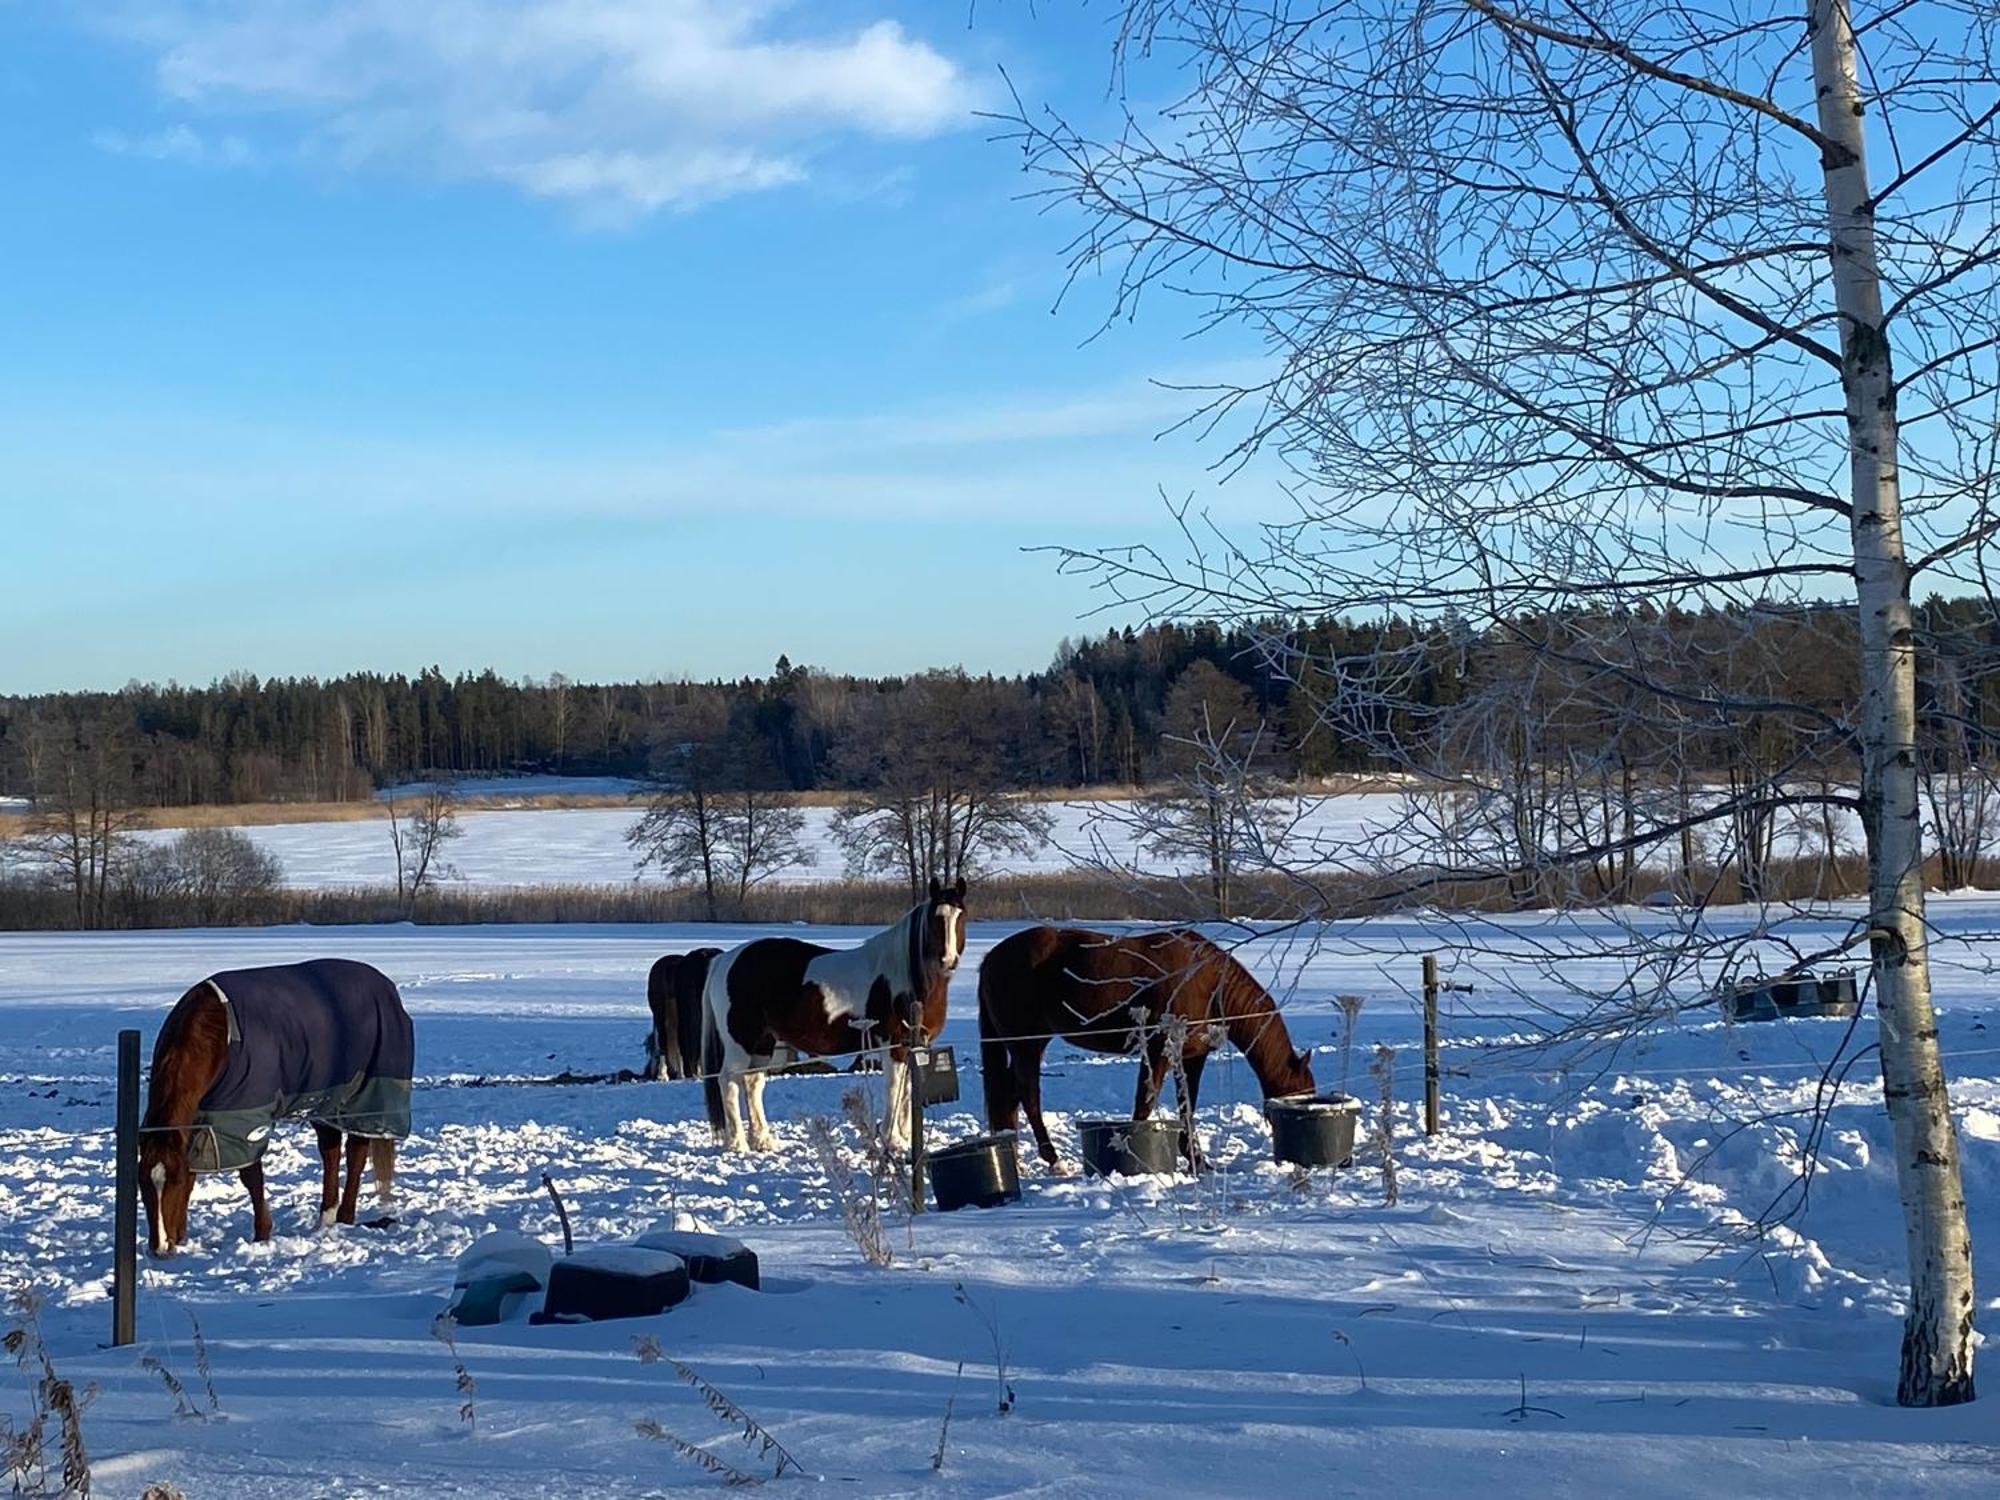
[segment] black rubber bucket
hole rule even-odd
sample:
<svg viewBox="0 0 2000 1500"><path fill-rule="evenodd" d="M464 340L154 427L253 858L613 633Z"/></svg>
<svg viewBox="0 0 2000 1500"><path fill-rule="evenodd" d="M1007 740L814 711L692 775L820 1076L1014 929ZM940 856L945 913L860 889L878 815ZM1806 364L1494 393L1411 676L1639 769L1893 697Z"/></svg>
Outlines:
<svg viewBox="0 0 2000 1500"><path fill-rule="evenodd" d="M1079 1122L1083 1165L1086 1172L1096 1176L1174 1174L1180 1169L1184 1130L1178 1119L1155 1118L1142 1121L1127 1119L1087 1119Z"/></svg>
<svg viewBox="0 0 2000 1500"><path fill-rule="evenodd" d="M1819 1014L1837 1017L1850 1017L1859 1012L1859 998L1854 974L1850 971L1823 977L1819 982Z"/></svg>
<svg viewBox="0 0 2000 1500"><path fill-rule="evenodd" d="M1352 1160L1360 1107L1358 1099L1338 1093L1312 1096L1292 1096L1268 1100L1264 1108L1271 1127L1274 1156L1278 1162L1313 1167L1346 1167Z"/></svg>
<svg viewBox="0 0 2000 1500"><path fill-rule="evenodd" d="M1021 1199L1016 1141L1012 1132L976 1137L926 1155L926 1164L937 1209L949 1212L966 1206L991 1207Z"/></svg>
<svg viewBox="0 0 2000 1500"><path fill-rule="evenodd" d="M1795 977L1782 980L1753 982L1723 997L1722 1007L1725 1018L1732 1022L1764 1022L1783 1018L1848 1017L1858 1014L1859 1000L1852 972L1820 977Z"/></svg>

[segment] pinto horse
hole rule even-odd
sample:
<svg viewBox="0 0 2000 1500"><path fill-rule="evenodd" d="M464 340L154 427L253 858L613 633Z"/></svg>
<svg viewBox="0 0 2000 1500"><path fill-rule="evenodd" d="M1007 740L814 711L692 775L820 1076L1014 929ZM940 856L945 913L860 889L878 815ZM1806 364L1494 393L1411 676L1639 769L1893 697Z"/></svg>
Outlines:
<svg viewBox="0 0 2000 1500"><path fill-rule="evenodd" d="M787 937L759 938L722 954L710 963L704 994L703 1069L710 1122L731 1152L746 1149L744 1121L737 1094L739 1084L749 1116L748 1149L764 1151L776 1146L761 1105L764 1082L778 1042L820 1057L889 1047L887 1135L892 1149L908 1149L908 1045L926 1045L944 1026L948 983L964 948L966 886L962 879L949 888L932 879L927 896L899 920L854 949L837 950Z"/></svg>
<svg viewBox="0 0 2000 1500"><path fill-rule="evenodd" d="M170 1011L156 1039L140 1142L140 1181L152 1254L164 1258L184 1241L195 1174L236 1170L252 1201L254 1239L264 1241L272 1234L261 1159L272 1125L280 1117L304 1117L314 1125L323 1166L320 1224L354 1224L363 1163L372 1161L378 1193L386 1203L392 1190L396 1141L409 1134L413 1038L411 1023L393 982L369 965L340 960L218 972L187 991ZM346 1184L339 1184L343 1143L346 1151Z"/></svg>
<svg viewBox="0 0 2000 1500"><path fill-rule="evenodd" d="M655 1080L686 1079L697 1074L701 1052L703 990L710 962L723 950L705 946L684 954L670 954L657 959L649 973L647 995L653 1023L647 1037L647 1076Z"/></svg>
<svg viewBox="0 0 2000 1500"><path fill-rule="evenodd" d="M1053 1170L1059 1163L1040 1109L1040 1071L1043 1055L1055 1034L1081 1048L1106 1053L1143 1053L1133 1119L1150 1118L1170 1066L1170 1037L1183 1036L1178 1084L1190 1167L1201 1161L1192 1126L1202 1072L1220 1030L1247 1057L1266 1099L1316 1090L1307 1054L1296 1052L1272 995L1232 956L1195 930L1169 930L1118 937L1082 929L1036 926L1011 935L992 948L980 966L978 992L983 1081L990 1129L1013 1130L1024 1107L1043 1159Z"/></svg>

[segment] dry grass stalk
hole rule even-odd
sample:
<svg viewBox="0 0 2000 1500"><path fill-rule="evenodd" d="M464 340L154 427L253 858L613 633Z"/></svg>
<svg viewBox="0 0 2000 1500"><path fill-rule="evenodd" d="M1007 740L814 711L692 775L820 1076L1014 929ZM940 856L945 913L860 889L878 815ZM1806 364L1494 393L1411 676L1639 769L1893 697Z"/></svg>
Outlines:
<svg viewBox="0 0 2000 1500"><path fill-rule="evenodd" d="M805 1122L807 1138L836 1198L846 1231L869 1264L885 1268L893 1262L893 1251L872 1185L863 1187L842 1153L832 1125L825 1118L815 1116Z"/></svg>
<svg viewBox="0 0 2000 1500"><path fill-rule="evenodd" d="M1358 1018L1367 997L1353 994L1338 994L1335 1000L1343 1016L1341 1039L1341 1092L1347 1093L1351 1072L1352 1050L1358 1024Z"/></svg>
<svg viewBox="0 0 2000 1500"><path fill-rule="evenodd" d="M996 1409L998 1415L1005 1416L1015 1407L1017 1398L1008 1376L1007 1355L998 1330L997 1317L990 1311L979 1306L973 1299L962 1282L954 1282L954 1300L967 1309L987 1331L993 1350L996 1373Z"/></svg>
<svg viewBox="0 0 2000 1500"><path fill-rule="evenodd" d="M7 1306L12 1320L0 1344L29 1378L32 1411L26 1425L17 1427L10 1418L0 1423L0 1457L15 1493L47 1494L49 1477L46 1442L50 1417L54 1417L59 1433L61 1495L86 1497L91 1493L92 1475L80 1428L80 1412L96 1394L92 1385L79 1395L74 1386L56 1372L38 1321L44 1298L30 1287L20 1284L9 1293Z"/></svg>
<svg viewBox="0 0 2000 1500"><path fill-rule="evenodd" d="M723 1480L726 1485L734 1487L754 1486L762 1482L759 1477L737 1469L713 1453L689 1442L668 1430L654 1418L644 1418L635 1422L634 1429L639 1435L666 1445L679 1455Z"/></svg>
<svg viewBox="0 0 2000 1500"><path fill-rule="evenodd" d="M718 1420L737 1431L746 1445L756 1445L759 1458L773 1463L772 1478L781 1478L789 1469L802 1475L806 1472L780 1441L718 1388L686 1364L667 1355L656 1336L647 1333L634 1340L634 1354L644 1364L668 1363L678 1378L695 1391ZM706 1451L683 1441L649 1418L636 1425L641 1434L669 1444L684 1456L721 1475L731 1484L760 1483L757 1477L735 1469Z"/></svg>
<svg viewBox="0 0 2000 1500"><path fill-rule="evenodd" d="M1375 1060L1370 1069L1379 1081L1379 1100L1376 1121L1376 1146L1380 1154L1383 1189L1386 1205L1393 1206L1400 1200L1393 1138L1395 1049L1379 1043L1374 1050Z"/></svg>
<svg viewBox="0 0 2000 1500"><path fill-rule="evenodd" d="M804 1476L804 1469L775 1437L754 1418L689 1366L669 1356L667 1362L682 1381L697 1392L718 1420L737 1429L746 1445L756 1445L760 1458L774 1461L773 1478L781 1478L788 1468Z"/></svg>
<svg viewBox="0 0 2000 1500"><path fill-rule="evenodd" d="M476 1381L463 1362L455 1344L456 1319L447 1311L437 1315L432 1324L431 1335L446 1347L451 1359L455 1378L455 1389L462 1399L458 1414L461 1421L476 1434L476 1419L475 1400L477 1388Z"/></svg>
<svg viewBox="0 0 2000 1500"><path fill-rule="evenodd" d="M212 1367L207 1345L198 1320L190 1309L188 1313L197 1372L204 1388L208 1411L212 1414L220 1412L219 1396L214 1385Z"/></svg>
<svg viewBox="0 0 2000 1500"><path fill-rule="evenodd" d="M201 1419L203 1414L190 1397L184 1385L157 1356L149 1353L141 1357L140 1367L158 1377L174 1401L173 1415L177 1418L188 1419Z"/></svg>
<svg viewBox="0 0 2000 1500"><path fill-rule="evenodd" d="M937 1446L933 1455L932 1466L933 1472L941 1472L944 1466L949 1432L957 1391L963 1375L964 1361L960 1360L957 1365L953 1386L948 1395L940 1430Z"/></svg>

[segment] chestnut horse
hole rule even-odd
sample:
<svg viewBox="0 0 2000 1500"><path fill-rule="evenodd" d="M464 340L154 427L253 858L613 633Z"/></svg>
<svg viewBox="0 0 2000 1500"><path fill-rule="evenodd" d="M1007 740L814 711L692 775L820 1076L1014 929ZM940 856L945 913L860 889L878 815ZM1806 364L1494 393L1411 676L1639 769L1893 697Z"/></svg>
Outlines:
<svg viewBox="0 0 2000 1500"><path fill-rule="evenodd" d="M1195 930L1168 930L1118 937L1082 929L1038 925L1009 936L990 950L980 967L978 990L983 1079L990 1129L1013 1130L1024 1107L1044 1161L1053 1169L1059 1161L1043 1120L1040 1093L1041 1060L1054 1034L1085 1050L1112 1053L1144 1052L1134 1107L1134 1120L1150 1118L1171 1063L1169 1037L1182 1033L1180 1098L1190 1167L1201 1162L1192 1124L1202 1072L1219 1030L1246 1056L1266 1098L1315 1091L1308 1055L1295 1051L1274 999L1231 955Z"/></svg>
<svg viewBox="0 0 2000 1500"><path fill-rule="evenodd" d="M300 964L221 972L190 988L170 1010L156 1039L140 1140L140 1185L153 1255L167 1257L187 1236L188 1208L196 1172L236 1171L251 1197L254 1239L264 1241L272 1234L261 1157L276 1118L301 1115L314 1124L323 1167L320 1224L354 1224L363 1163L372 1160L378 1192L386 1202L392 1190L396 1141L409 1133L413 1041L410 1020L392 981L368 965L340 960L318 960ZM344 1191L339 1183L343 1142L347 1153Z"/></svg>
<svg viewBox="0 0 2000 1500"><path fill-rule="evenodd" d="M655 1080L686 1079L698 1073L701 1050L703 988L710 963L722 950L703 946L684 954L667 954L656 961L649 974L647 994L653 1025L647 1036L647 1076Z"/></svg>
<svg viewBox="0 0 2000 1500"><path fill-rule="evenodd" d="M722 954L710 963L704 994L703 1070L710 1121L730 1151L745 1150L744 1121L736 1090L740 1084L749 1115L748 1148L763 1151L776 1146L761 1105L765 1079L779 1041L809 1055L830 1056L888 1047L886 1132L892 1149L908 1149L907 1045L926 1045L943 1028L949 979L964 948L966 886L962 879L949 888L932 879L927 897L894 923L854 949L837 950L787 937L759 938Z"/></svg>

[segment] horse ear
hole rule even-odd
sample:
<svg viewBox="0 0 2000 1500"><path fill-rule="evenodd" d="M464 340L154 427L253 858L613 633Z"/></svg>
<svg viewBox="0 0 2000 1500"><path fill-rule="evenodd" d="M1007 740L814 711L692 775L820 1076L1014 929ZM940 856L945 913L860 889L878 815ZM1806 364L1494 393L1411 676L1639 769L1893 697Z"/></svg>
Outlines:
<svg viewBox="0 0 2000 1500"><path fill-rule="evenodd" d="M953 904L962 907L967 891L967 884L966 879L962 876L957 879L953 888Z"/></svg>
<svg viewBox="0 0 2000 1500"><path fill-rule="evenodd" d="M944 889L936 877L932 876L929 881L929 899L933 902L938 901L943 894Z"/></svg>

